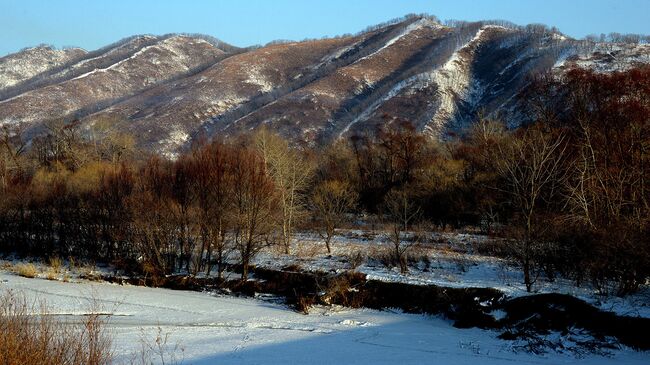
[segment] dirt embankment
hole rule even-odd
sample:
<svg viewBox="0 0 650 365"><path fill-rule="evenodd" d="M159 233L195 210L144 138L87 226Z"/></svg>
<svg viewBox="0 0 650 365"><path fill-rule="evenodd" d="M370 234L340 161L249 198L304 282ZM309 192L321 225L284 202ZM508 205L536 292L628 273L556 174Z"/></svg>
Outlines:
<svg viewBox="0 0 650 365"><path fill-rule="evenodd" d="M618 315L614 313L601 311L584 301L568 295L558 294L540 294L508 299L501 291L490 288L452 288L433 285L416 285L367 280L364 274L353 272L337 274L318 272L304 272L295 267L288 267L281 270L258 268L252 270L256 279L243 282L239 280L220 280L213 278L198 278L187 276L171 276L163 278L128 278L106 277L107 281L160 287L179 290L225 290L238 295L254 296L256 292L284 297L289 305L306 313L310 306L317 304L329 305L334 304L350 307L363 307L376 309L397 308L409 313L441 314L454 322L454 326L461 328L476 328L499 330L501 339L528 339L553 332L566 333L572 329L588 333L596 340L604 341L608 338L614 338L622 344L641 350L650 350L650 337L646 334L650 325L650 319ZM232 270L237 272L237 267L233 265Z"/></svg>

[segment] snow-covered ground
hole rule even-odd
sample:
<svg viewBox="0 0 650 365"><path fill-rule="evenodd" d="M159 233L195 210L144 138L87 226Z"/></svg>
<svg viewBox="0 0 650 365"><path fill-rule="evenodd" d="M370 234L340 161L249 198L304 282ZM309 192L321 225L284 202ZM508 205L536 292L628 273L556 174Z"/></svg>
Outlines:
<svg viewBox="0 0 650 365"><path fill-rule="evenodd" d="M353 269L366 274L368 279L424 285L435 285L449 287L485 287L496 288L511 297L528 295L521 270L498 258L482 255L475 252L476 245L490 238L482 235L461 233L429 233L426 239L410 252L419 259L427 257L429 265L421 261L411 265L409 273L401 275L398 268L388 268L372 257L381 255L390 247L384 234L363 230L342 230L332 239L332 255L327 255L324 242L317 234L303 233L297 235L290 255L284 255L273 250L264 251L256 258L255 263L260 266L277 269L297 264L301 269L311 271L340 272ZM603 310L615 312L622 315L635 316L650 318L650 288L646 286L638 293L621 298L613 295L604 296L587 282L578 288L572 280L560 278L550 281L541 275L533 287L535 293L560 293L575 296ZM354 268L351 263L358 254L363 257L358 267Z"/></svg>
<svg viewBox="0 0 650 365"><path fill-rule="evenodd" d="M116 354L124 361L138 351L143 335L151 339L160 328L164 336L169 334L168 345L179 345L176 354L184 359L185 364L416 364L430 363L453 364L556 364L567 363L590 364L646 364L650 362L650 352L638 352L625 348L612 350L609 356L586 354L578 357L574 354L551 351L540 356L514 350L512 342L497 339L497 332L474 329L456 329L447 321L437 317L383 311L317 307L308 315L299 314L282 305L256 299L238 298L213 294L88 282L65 282L23 278L5 271L0 271L0 292L10 289L24 292L28 297L46 300L52 313L74 317L84 314L91 306L88 298L94 297L103 312L113 313L109 323L110 331L114 334Z"/></svg>

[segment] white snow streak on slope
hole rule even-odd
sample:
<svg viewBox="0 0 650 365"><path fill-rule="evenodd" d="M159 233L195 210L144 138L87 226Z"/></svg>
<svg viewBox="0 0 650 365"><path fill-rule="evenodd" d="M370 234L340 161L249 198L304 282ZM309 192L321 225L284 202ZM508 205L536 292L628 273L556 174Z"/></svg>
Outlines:
<svg viewBox="0 0 650 365"><path fill-rule="evenodd" d="M166 157L174 161L178 156L176 149L188 141L190 136L187 132L183 130L181 126L176 126L169 134L168 138L159 142L160 145L159 152Z"/></svg>
<svg viewBox="0 0 650 365"><path fill-rule="evenodd" d="M367 120L372 114L378 108L384 103L398 94L402 90L413 83L419 76L419 74L408 79L402 81L397 84L383 97L371 104L372 105L362 112L347 125L339 134L339 139L343 136L348 132L351 127L360 121Z"/></svg>
<svg viewBox="0 0 650 365"><path fill-rule="evenodd" d="M462 46L452 54L451 58L440 68L433 71L416 75L397 84L382 98L374 103L368 108L361 113L345 127L339 135L340 137L347 133L353 125L370 117L374 111L384 103L398 94L405 88L419 84L419 87L423 87L432 82L436 83L439 88L438 95L439 93L440 106L432 120L438 125L442 123L453 115L456 109L455 95L465 99L469 99L480 90L472 90L470 73L462 69L464 58L458 53L464 50L475 48L479 44L480 38L484 30L488 28L505 28L498 26L489 25L481 28L472 39ZM395 38L392 43L403 36L409 32L406 32ZM425 128L432 131L432 126L429 123ZM409 26L407 29L421 22L419 21ZM479 85L474 85L477 89Z"/></svg>
<svg viewBox="0 0 650 365"><path fill-rule="evenodd" d="M114 70L127 75L130 71L128 67L121 67L124 63L141 55L148 50L157 47L168 51L176 55L173 59L175 63L173 66L185 70L189 69L185 62L189 58L176 48L175 42L183 36L175 36L150 46L144 47L129 57L111 65L106 68L92 70L69 80L64 81L63 84L74 80L81 79L93 74L106 72L110 70ZM0 101L0 104L8 102L15 99L21 98L41 89L34 89L5 100ZM194 39L194 43L207 43L209 42L199 39Z"/></svg>
<svg viewBox="0 0 650 365"><path fill-rule="evenodd" d="M359 62L365 59L370 58L386 49L403 37L407 35L413 31L419 29L423 27L428 27L433 29L438 28L443 28L443 26L429 19L423 18L410 24L394 37L389 40L380 48L368 55L354 62L355 63Z"/></svg>
<svg viewBox="0 0 650 365"><path fill-rule="evenodd" d="M299 314L283 306L258 300L211 295L202 293L96 283L65 283L40 279L27 279L0 271L0 292L8 289L24 291L30 298L44 298L53 312L80 314L89 306L87 298L93 294L104 311L114 311L117 315L111 318L109 326L115 337L116 354L125 361L140 345L141 331L151 339L157 327L170 334L170 343L181 343L184 350L184 362L197 365L218 364L405 364L548 364L569 363L592 364L647 364L650 357L647 352L635 352L629 349L617 350L611 358L592 355L577 359L569 355L550 353L542 356L512 352L509 342L496 339L497 332L474 329L456 329L447 321L436 317L369 310L329 310L317 307L310 315Z"/></svg>
<svg viewBox="0 0 650 365"><path fill-rule="evenodd" d="M76 69L77 69L88 63L92 62L99 59L104 58L115 53L120 50L129 46L134 42L141 40L146 40L156 38L152 36L140 36L128 42L111 49L107 52L103 53L98 56L83 60L82 60L68 68L56 74L59 75L63 75L68 74Z"/></svg>
<svg viewBox="0 0 650 365"><path fill-rule="evenodd" d="M447 121L452 119L457 109L457 98L467 100L474 95L473 89L478 89L479 85L472 85L471 71L467 69L469 60L460 52L472 54L475 49L480 43L483 32L487 29L496 26L483 26L470 41L455 52L452 56L441 68L434 71L430 74L430 80L438 85L438 93L439 107L425 129L433 131L441 126Z"/></svg>
<svg viewBox="0 0 650 365"><path fill-rule="evenodd" d="M150 49L159 46L159 44L156 44L144 47L129 57L115 63L105 68L95 69L80 75L69 80L71 81L81 79L93 74L101 72L105 72L112 69L117 67L126 62L136 57Z"/></svg>
<svg viewBox="0 0 650 365"><path fill-rule="evenodd" d="M329 63L338 59L342 56L347 52L359 46L363 41L363 39L357 41L352 44L342 47L338 49L332 53L327 55L322 58L320 63L311 67L311 69L316 70Z"/></svg>
<svg viewBox="0 0 650 365"><path fill-rule="evenodd" d="M349 131L352 126L360 121L366 120L381 104L398 94L403 89L411 84L416 80L422 76L420 74L400 82L396 85L382 98L374 103L355 118L339 133L339 138ZM424 27L428 27L434 29L439 28L443 28L443 26L429 19L423 18L409 25L401 32L399 34L388 41L379 49L369 55L361 58L353 63L372 57L393 44L406 35L417 29Z"/></svg>
<svg viewBox="0 0 650 365"><path fill-rule="evenodd" d="M175 46L175 42L183 36L175 36L166 39L161 42L148 46L144 47L129 57L122 60L111 65L106 68L100 69L96 69L78 76L70 80L75 80L79 79L84 78L95 73L102 72L106 72L106 71L120 68L123 64L129 61L138 57L146 52L150 49L155 48L160 48L171 52L177 57L177 61L185 61L186 57L181 52L177 52L177 48ZM209 43L206 41L197 39L193 42L200 43Z"/></svg>

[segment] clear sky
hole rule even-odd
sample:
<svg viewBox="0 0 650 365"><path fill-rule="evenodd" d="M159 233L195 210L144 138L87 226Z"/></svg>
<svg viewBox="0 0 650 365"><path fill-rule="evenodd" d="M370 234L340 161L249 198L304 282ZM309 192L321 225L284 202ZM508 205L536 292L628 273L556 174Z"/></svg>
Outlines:
<svg viewBox="0 0 650 365"><path fill-rule="evenodd" d="M134 34L161 34L178 32L207 34L238 46L261 44L277 39L303 39L357 32L368 26L410 13L429 13L443 20L448 19L470 20L503 19L519 24L540 23L558 27L564 33L577 38L587 35L613 32L650 34L650 0L302 0L235 0L231 1L205 0L0 0L0 56L42 43L51 44L58 47L77 46L92 50Z"/></svg>

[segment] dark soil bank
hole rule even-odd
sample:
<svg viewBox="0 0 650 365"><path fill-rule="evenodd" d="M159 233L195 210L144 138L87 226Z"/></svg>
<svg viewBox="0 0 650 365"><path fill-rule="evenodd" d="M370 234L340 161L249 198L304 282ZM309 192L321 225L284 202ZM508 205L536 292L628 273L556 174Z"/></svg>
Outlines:
<svg viewBox="0 0 650 365"><path fill-rule="evenodd" d="M252 296L256 293L264 293L285 297L286 303L305 313L312 304L336 304L351 307L364 307L377 309L398 308L409 313L439 314L454 321L454 326L461 328L475 327L502 331L501 338L508 339L528 338L537 334L546 334L552 331L565 333L572 329L579 329L589 333L597 339L615 338L621 343L637 349L650 350L650 337L646 334L650 326L650 319L618 315L614 313L601 311L584 301L568 295L558 294L542 294L525 296L511 299L498 290L490 288L452 288L433 285L417 285L367 280L364 274L353 272L337 274L317 272L303 272L294 266L280 270L257 268L252 269L256 279L243 282L236 280L225 281L213 278L196 278L188 276L172 276L154 279L109 277L104 279L113 282L152 286L181 290L228 290L236 294ZM492 313L498 309L506 315L496 319ZM235 265L232 270L238 269Z"/></svg>

